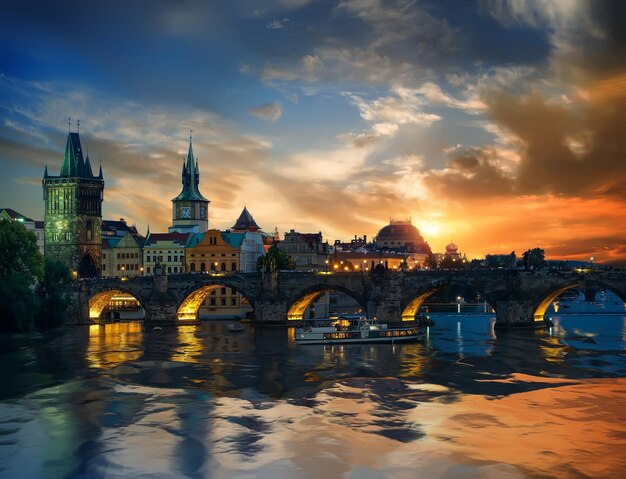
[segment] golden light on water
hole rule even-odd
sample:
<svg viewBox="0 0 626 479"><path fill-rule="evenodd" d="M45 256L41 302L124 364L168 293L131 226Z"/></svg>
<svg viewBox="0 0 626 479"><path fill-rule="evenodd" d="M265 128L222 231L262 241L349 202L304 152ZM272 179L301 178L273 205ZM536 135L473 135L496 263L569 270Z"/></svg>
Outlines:
<svg viewBox="0 0 626 479"><path fill-rule="evenodd" d="M128 361L132 361L136 360L141 356L143 349L142 345L143 337L142 323L138 321L133 321L89 326L89 338L86 357L90 367L99 368L110 368Z"/></svg>

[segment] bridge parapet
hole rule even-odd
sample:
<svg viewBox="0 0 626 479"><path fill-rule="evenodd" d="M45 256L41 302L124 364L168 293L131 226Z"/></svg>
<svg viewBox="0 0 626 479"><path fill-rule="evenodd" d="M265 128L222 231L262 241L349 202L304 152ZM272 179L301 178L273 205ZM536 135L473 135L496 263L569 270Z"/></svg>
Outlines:
<svg viewBox="0 0 626 479"><path fill-rule="evenodd" d="M216 285L231 287L246 297L255 310L256 321L287 321L287 313L296 305L299 311L325 291L343 292L359 302L368 316L394 322L413 317L424 300L444 286L461 285L473 288L495 309L497 327L537 326L543 324L543 307L564 290L590 282L610 289L626 302L626 270L605 270L578 271L550 270L523 271L513 270L471 270L467 271L427 271L368 273L345 272L328 274L317 272L239 273L189 274L84 280L76 282L74 288L78 300L80 322L92 322L95 315L93 301L98 294L114 291L120 291L134 296L145 308L147 322L177 322L182 304L199 304L203 294ZM188 298L195 294L194 301L190 303Z"/></svg>

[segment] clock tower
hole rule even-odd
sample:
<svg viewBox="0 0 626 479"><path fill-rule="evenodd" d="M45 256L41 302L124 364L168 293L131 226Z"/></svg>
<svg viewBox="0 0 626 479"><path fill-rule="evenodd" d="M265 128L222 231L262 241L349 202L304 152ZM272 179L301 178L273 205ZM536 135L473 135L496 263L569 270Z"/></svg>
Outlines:
<svg viewBox="0 0 626 479"><path fill-rule="evenodd" d="M209 200L202 196L199 190L199 172L198 161L194 158L192 146L192 139L190 134L189 148L186 160L184 160L182 171L182 190L180 194L172 200L172 225L169 229L169 232L190 233L205 233L208 229L208 208Z"/></svg>

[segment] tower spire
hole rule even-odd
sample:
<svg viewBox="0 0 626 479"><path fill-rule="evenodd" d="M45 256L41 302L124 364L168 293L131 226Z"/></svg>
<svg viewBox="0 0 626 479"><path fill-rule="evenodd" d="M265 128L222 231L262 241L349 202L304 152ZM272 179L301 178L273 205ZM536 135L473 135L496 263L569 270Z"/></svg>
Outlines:
<svg viewBox="0 0 626 479"><path fill-rule="evenodd" d="M71 117L68 117L68 133L72 132L71 131Z"/></svg>

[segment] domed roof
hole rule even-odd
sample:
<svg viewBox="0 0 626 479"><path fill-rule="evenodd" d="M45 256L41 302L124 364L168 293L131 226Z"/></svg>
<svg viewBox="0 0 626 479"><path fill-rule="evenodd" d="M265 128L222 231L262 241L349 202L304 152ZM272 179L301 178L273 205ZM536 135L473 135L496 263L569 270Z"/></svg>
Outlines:
<svg viewBox="0 0 626 479"><path fill-rule="evenodd" d="M449 252L455 252L458 250L458 246L452 242L446 246L446 251Z"/></svg>
<svg viewBox="0 0 626 479"><path fill-rule="evenodd" d="M424 241L418 229L410 223L392 223L382 228L377 235L377 241L401 238L406 241Z"/></svg>

